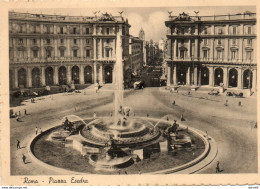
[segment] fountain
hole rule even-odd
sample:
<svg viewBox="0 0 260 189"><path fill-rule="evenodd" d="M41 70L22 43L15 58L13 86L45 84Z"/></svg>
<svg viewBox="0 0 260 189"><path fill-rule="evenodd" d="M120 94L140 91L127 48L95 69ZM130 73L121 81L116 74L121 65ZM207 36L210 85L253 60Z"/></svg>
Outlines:
<svg viewBox="0 0 260 189"><path fill-rule="evenodd" d="M54 141L59 141L64 142L67 149L72 148L80 152L82 156L87 158L90 165L94 167L95 170L110 171L128 167L140 161L153 157L153 155L162 152L168 153L176 150L176 148L190 148L192 142L188 134L184 132L184 128L179 127L175 121L171 127L168 114L160 119L146 118L139 118L131 115L135 115L132 108L124 106L123 95L124 91L123 74L122 41L120 33L117 34L116 54L117 56L115 66L115 85L114 112L113 116L93 119L88 123L84 120L77 116L73 115L66 116L61 127L58 129L51 131L49 138ZM159 123L163 123L163 127L159 127ZM178 133L179 130L181 134Z"/></svg>

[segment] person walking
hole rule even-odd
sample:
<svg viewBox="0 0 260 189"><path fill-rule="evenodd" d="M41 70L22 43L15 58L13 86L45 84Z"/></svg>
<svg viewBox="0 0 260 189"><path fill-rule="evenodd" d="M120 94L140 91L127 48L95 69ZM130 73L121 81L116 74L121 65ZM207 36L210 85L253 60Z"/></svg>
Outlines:
<svg viewBox="0 0 260 189"><path fill-rule="evenodd" d="M17 138L17 150L20 149L21 149L20 144L20 142Z"/></svg>
<svg viewBox="0 0 260 189"><path fill-rule="evenodd" d="M227 106L228 106L228 101L227 99L224 105Z"/></svg>
<svg viewBox="0 0 260 189"><path fill-rule="evenodd" d="M175 99L172 103L172 105L175 105Z"/></svg>
<svg viewBox="0 0 260 189"><path fill-rule="evenodd" d="M41 127L39 130L39 134L43 133L42 132Z"/></svg>
<svg viewBox="0 0 260 189"><path fill-rule="evenodd" d="M39 128L35 127L35 132L37 136L38 133L38 129Z"/></svg>
<svg viewBox="0 0 260 189"><path fill-rule="evenodd" d="M24 115L27 115L27 111L28 110L24 109Z"/></svg>
<svg viewBox="0 0 260 189"><path fill-rule="evenodd" d="M96 113L94 111L93 115L93 119L96 119Z"/></svg>
<svg viewBox="0 0 260 189"><path fill-rule="evenodd" d="M242 107L240 106L242 106L241 101L239 101L238 106Z"/></svg>
<svg viewBox="0 0 260 189"><path fill-rule="evenodd" d="M22 155L22 159L24 164L26 164L26 157L23 153Z"/></svg>
<svg viewBox="0 0 260 189"><path fill-rule="evenodd" d="M220 167L219 166L220 162L218 161L217 160L216 173L219 173L220 171Z"/></svg>

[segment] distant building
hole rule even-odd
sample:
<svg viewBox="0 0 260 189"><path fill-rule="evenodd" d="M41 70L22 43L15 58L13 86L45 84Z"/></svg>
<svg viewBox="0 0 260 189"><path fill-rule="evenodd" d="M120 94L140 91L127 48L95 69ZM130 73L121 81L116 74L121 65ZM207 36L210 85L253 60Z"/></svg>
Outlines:
<svg viewBox="0 0 260 189"><path fill-rule="evenodd" d="M147 65L151 65L155 63L154 61L157 57L158 58L159 51L159 47L158 43L153 42L153 40L150 40L150 42L147 41L145 46L146 50L146 59Z"/></svg>
<svg viewBox="0 0 260 189"><path fill-rule="evenodd" d="M144 63L144 51L143 53L144 47L143 40L137 37L130 36L129 41L129 54L131 69L134 74L138 74L137 73L142 67Z"/></svg>
<svg viewBox="0 0 260 189"><path fill-rule="evenodd" d="M164 51L165 49L165 41L166 40L162 39L160 40L159 41L159 50Z"/></svg>
<svg viewBox="0 0 260 189"><path fill-rule="evenodd" d="M130 26L126 20L121 16L113 16L107 13L95 17L75 16L68 16L24 13L13 12L9 12L9 53L10 67L9 71L10 83L10 89L23 88L33 88L47 86L72 84L89 84L98 82L102 85L104 83L115 83L115 78L116 46L116 36L118 32L122 35L122 40L124 67L125 73L130 69L129 60L129 30Z"/></svg>
<svg viewBox="0 0 260 189"><path fill-rule="evenodd" d="M167 86L183 84L190 85L190 84L199 85L219 86L222 85L226 88L237 88L242 89L251 88L256 91L257 66L256 57L257 53L256 48L256 13L246 12L244 14L204 16L190 16L185 13L179 14L179 16L170 16L168 20L164 22L168 30L167 35Z"/></svg>
<svg viewBox="0 0 260 189"><path fill-rule="evenodd" d="M147 64L146 59L147 61L146 54L147 56L145 45L145 33L142 27L139 32L139 40L140 38L143 42L143 66L146 66L146 62Z"/></svg>

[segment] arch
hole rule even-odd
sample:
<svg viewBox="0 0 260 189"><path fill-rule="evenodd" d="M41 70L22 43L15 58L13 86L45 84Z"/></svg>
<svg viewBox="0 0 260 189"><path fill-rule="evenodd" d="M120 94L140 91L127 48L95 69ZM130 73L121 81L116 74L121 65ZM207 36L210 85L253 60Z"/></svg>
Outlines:
<svg viewBox="0 0 260 189"><path fill-rule="evenodd" d="M206 67L201 67L201 85L209 85L209 69Z"/></svg>
<svg viewBox="0 0 260 189"><path fill-rule="evenodd" d="M107 65L104 70L105 74L105 83L112 83L112 76L113 72L112 71L112 67L108 65Z"/></svg>
<svg viewBox="0 0 260 189"><path fill-rule="evenodd" d="M228 86L231 87L237 87L238 75L238 71L234 68L233 68L229 70L229 81Z"/></svg>
<svg viewBox="0 0 260 189"><path fill-rule="evenodd" d="M65 67L63 66L61 66L58 71L59 79L59 84L62 85L66 85L67 83L67 72L65 71L67 71Z"/></svg>
<svg viewBox="0 0 260 189"><path fill-rule="evenodd" d="M80 83L79 80L79 67L77 66L73 66L71 70L72 80L73 83L75 84L79 84Z"/></svg>
<svg viewBox="0 0 260 189"><path fill-rule="evenodd" d="M27 76L26 70L23 68L22 68L18 70L18 86L22 88L26 87L27 80L26 76Z"/></svg>
<svg viewBox="0 0 260 189"><path fill-rule="evenodd" d="M32 69L32 79L31 77L32 81L32 87L40 87L41 83L40 76L40 69L36 67Z"/></svg>
<svg viewBox="0 0 260 189"><path fill-rule="evenodd" d="M179 66L181 67L177 67L177 73L176 71L177 75L177 80L179 85L185 85L186 83L186 76L187 68L184 66Z"/></svg>
<svg viewBox="0 0 260 189"><path fill-rule="evenodd" d="M223 70L220 68L217 68L216 67L214 76L215 80L214 79L215 86L220 86L222 82L223 85Z"/></svg>
<svg viewBox="0 0 260 189"><path fill-rule="evenodd" d="M45 70L45 77L46 85L49 86L54 84L54 78L53 80L54 74L54 72L52 67L47 67Z"/></svg>
<svg viewBox="0 0 260 189"><path fill-rule="evenodd" d="M14 84L13 86L14 82L14 75L12 70L9 70L9 89L10 89L14 88Z"/></svg>
<svg viewBox="0 0 260 189"><path fill-rule="evenodd" d="M84 79L85 83L92 83L92 67L90 66L86 66L84 69Z"/></svg>
<svg viewBox="0 0 260 189"><path fill-rule="evenodd" d="M252 79L253 75L251 70L247 69L243 72L243 88L246 89L252 88Z"/></svg>

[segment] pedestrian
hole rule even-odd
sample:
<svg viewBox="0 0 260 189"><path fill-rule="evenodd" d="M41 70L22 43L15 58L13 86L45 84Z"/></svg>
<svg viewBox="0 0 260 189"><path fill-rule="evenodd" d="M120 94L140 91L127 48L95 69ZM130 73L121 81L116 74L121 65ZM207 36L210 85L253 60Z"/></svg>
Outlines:
<svg viewBox="0 0 260 189"><path fill-rule="evenodd" d="M147 117L149 117L149 114L147 112Z"/></svg>
<svg viewBox="0 0 260 189"><path fill-rule="evenodd" d="M114 116L113 115L111 111L110 113L110 117Z"/></svg>
<svg viewBox="0 0 260 189"><path fill-rule="evenodd" d="M181 121L185 121L183 114L181 114Z"/></svg>
<svg viewBox="0 0 260 189"><path fill-rule="evenodd" d="M94 111L93 115L93 119L96 119L96 113Z"/></svg>
<svg viewBox="0 0 260 189"><path fill-rule="evenodd" d="M26 157L23 153L22 155L22 159L24 164L26 164Z"/></svg>
<svg viewBox="0 0 260 189"><path fill-rule="evenodd" d="M16 121L19 122L20 122L20 120L19 116L16 116Z"/></svg>
<svg viewBox="0 0 260 189"><path fill-rule="evenodd" d="M208 134L206 130L206 135L205 136L207 140L208 138Z"/></svg>
<svg viewBox="0 0 260 189"><path fill-rule="evenodd" d="M39 130L39 134L43 133L42 132L41 127Z"/></svg>
<svg viewBox="0 0 260 189"><path fill-rule="evenodd" d="M166 118L167 121L169 121L168 115Z"/></svg>
<svg viewBox="0 0 260 189"><path fill-rule="evenodd" d="M175 99L172 103L172 105L175 105Z"/></svg>
<svg viewBox="0 0 260 189"><path fill-rule="evenodd" d="M257 122L255 122L254 128L257 128Z"/></svg>
<svg viewBox="0 0 260 189"><path fill-rule="evenodd" d="M227 102L223 105L228 106L228 100L225 101Z"/></svg>
<svg viewBox="0 0 260 189"><path fill-rule="evenodd" d="M38 129L39 128L35 127L35 132L37 136L38 133Z"/></svg>
<svg viewBox="0 0 260 189"><path fill-rule="evenodd" d="M20 142L17 138L17 149L21 149L20 144Z"/></svg>
<svg viewBox="0 0 260 189"><path fill-rule="evenodd" d="M216 172L217 173L221 172L220 171L219 163L220 165L219 161L217 161Z"/></svg>
<svg viewBox="0 0 260 189"><path fill-rule="evenodd" d="M27 115L27 111L28 110L24 109L24 115Z"/></svg>
<svg viewBox="0 0 260 189"><path fill-rule="evenodd" d="M241 106L241 101L239 101L238 106Z"/></svg>
<svg viewBox="0 0 260 189"><path fill-rule="evenodd" d="M176 91L178 94L178 89Z"/></svg>

